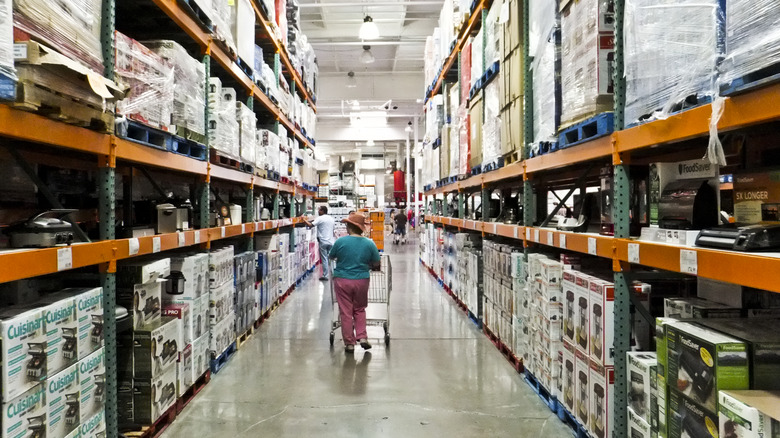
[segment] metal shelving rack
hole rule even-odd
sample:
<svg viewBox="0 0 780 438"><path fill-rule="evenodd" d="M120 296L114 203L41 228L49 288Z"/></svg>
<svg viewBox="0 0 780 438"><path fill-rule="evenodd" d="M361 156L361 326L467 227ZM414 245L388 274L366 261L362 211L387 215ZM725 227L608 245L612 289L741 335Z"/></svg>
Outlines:
<svg viewBox="0 0 780 438"><path fill-rule="evenodd" d="M499 236L523 242L526 254L536 246L545 246L592 255L612 261L615 289L615 331L614 335L615 383L613 410L613 436L625 437L627 428L626 353L629 349L630 331L629 311L630 303L629 285L632 281L631 264L688 274L693 273L680 261L683 254L695 252L697 262L695 275L707 278L780 293L780 285L769 275L745 275L745 272L777 272L780 268L780 257L769 254L749 253L632 240L629 235L629 165L632 153L652 154L651 148L708 136L712 106L707 104L655 121L626 129L624 125L625 87L623 56L623 23L624 1L616 1L614 95L615 133L571 148L532 158L528 157L528 147L523 152L523 160L491 172L475 176L424 192L426 221L463 230L479 232L484 236ZM465 219L466 196L471 193L486 199L494 187L521 187L524 194L530 195L536 191L535 178L597 161L611 164L614 170L613 215L616 233L613 238L596 234L564 232L549 228L511 225ZM719 133L780 120L780 108L776 104L780 91L780 83L725 98L725 110L718 124ZM529 24L528 2L523 2L524 98L525 102L524 145L533 144L533 88L529 69L530 61L528 49ZM532 196L524 196L524 224L533 224L535 215ZM452 54L445 62L443 70L427 98L438 92L452 65ZM458 208L453 217L447 210L448 196L457 194ZM460 32L458 41L468 37L473 28L470 19ZM435 200L444 200L442 208L437 208ZM453 53L458 52L463 44L457 44ZM480 7L489 7L480 2Z"/></svg>

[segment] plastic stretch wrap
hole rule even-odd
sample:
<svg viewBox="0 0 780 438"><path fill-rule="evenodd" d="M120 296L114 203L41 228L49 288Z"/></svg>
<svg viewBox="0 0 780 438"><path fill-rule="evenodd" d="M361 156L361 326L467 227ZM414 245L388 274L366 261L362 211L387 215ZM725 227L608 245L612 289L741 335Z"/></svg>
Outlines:
<svg viewBox="0 0 780 438"><path fill-rule="evenodd" d="M168 131L172 116L174 96L174 69L167 61L140 43L118 32L115 32L115 69L117 82L129 87L130 91L125 99L117 103L117 113L129 118Z"/></svg>
<svg viewBox="0 0 780 438"><path fill-rule="evenodd" d="M257 169L267 169L266 164L267 157L266 153L266 149L263 145L263 141L262 134L261 130L257 130L256 133L255 163L254 164Z"/></svg>
<svg viewBox="0 0 780 438"><path fill-rule="evenodd" d="M445 0L443 3L439 18L440 40L440 56L443 61L450 53L450 44L455 38L455 32L453 22L453 11L452 0Z"/></svg>
<svg viewBox="0 0 780 438"><path fill-rule="evenodd" d="M727 84L748 74L776 64L780 62L780 3L776 0L729 0L726 10L727 33L726 38L726 56L721 66L722 78L721 82Z"/></svg>
<svg viewBox="0 0 780 438"><path fill-rule="evenodd" d="M287 2L284 0L275 0L276 14L276 22L279 29L280 35L280 41L287 47L288 29L288 24L286 11L287 7Z"/></svg>
<svg viewBox="0 0 780 438"><path fill-rule="evenodd" d="M534 141L555 141L557 128L555 121L556 103L556 95L555 91L556 81L560 81L559 73L555 70L555 60L559 53L560 49L555 40L555 34L558 30L556 15L556 4L547 0L534 0L529 4L531 19L529 38L530 44L529 51L534 60L531 66L533 82L533 91Z"/></svg>
<svg viewBox="0 0 780 438"><path fill-rule="evenodd" d="M721 53L721 31L722 15L718 0L700 0L694 3L684 0L667 0L661 4L656 0L626 0L625 40L626 100L625 119L628 124L643 120L664 118L690 96L698 96L700 101L715 95L715 69Z"/></svg>
<svg viewBox="0 0 780 438"><path fill-rule="evenodd" d="M236 51L236 44L232 34L231 27L232 16L231 15L231 9L229 0L213 0L212 6L213 8L211 17L214 27L214 34L217 40L221 41L231 50Z"/></svg>
<svg viewBox="0 0 780 438"><path fill-rule="evenodd" d="M482 164L491 163L501 157L501 121L499 112L500 110L500 88L501 81L500 74L484 87L484 116L482 142Z"/></svg>
<svg viewBox="0 0 780 438"><path fill-rule="evenodd" d="M279 156L280 152L279 145L279 139L278 135L271 131L263 129L258 130L258 158L261 154L264 159L263 167L267 170L275 172L279 172ZM258 166L262 165L258 161Z"/></svg>
<svg viewBox="0 0 780 438"><path fill-rule="evenodd" d="M14 60L13 45L14 41L13 34L13 24L11 4L11 0L0 1L0 73L10 78L16 78L14 66Z"/></svg>
<svg viewBox="0 0 780 438"><path fill-rule="evenodd" d="M495 62L500 60L501 56L501 47L500 45L503 34L503 28L499 23L499 17L503 2L496 1L492 5L486 17L485 24L484 55L485 67L492 65Z"/></svg>
<svg viewBox="0 0 780 438"><path fill-rule="evenodd" d="M470 150L470 127L469 112L466 106L466 102L462 101L460 108L458 110L458 117L459 125L458 129L459 133L459 142L458 140L459 149L458 164L457 169L458 175L465 175L468 171L468 165Z"/></svg>
<svg viewBox="0 0 780 438"><path fill-rule="evenodd" d="M228 2L230 7L230 14L231 32L236 45L238 55L245 63L253 63L255 48L255 21L256 16L250 0L232 0Z"/></svg>
<svg viewBox="0 0 780 438"><path fill-rule="evenodd" d="M438 70L438 67L435 63L435 58L434 37L429 35L426 39L424 53L424 64L425 86L427 87L431 85L436 78L436 74Z"/></svg>
<svg viewBox="0 0 780 438"><path fill-rule="evenodd" d="M470 59L471 65L470 89L474 86L477 80L479 80L484 72L484 63L483 65L484 55L483 32L481 29L480 32L475 37L471 39L471 54Z"/></svg>
<svg viewBox="0 0 780 438"><path fill-rule="evenodd" d="M471 43L467 41L461 50L459 71L460 77L459 81L461 90L460 102L466 102L468 99L471 86Z"/></svg>
<svg viewBox="0 0 780 438"><path fill-rule="evenodd" d="M203 64L191 57L183 47L174 41L163 40L146 42L142 43L166 60L174 69L174 81L173 104L172 124L178 127L185 128L193 132L204 135L206 130L205 115L205 98L203 90L205 89L205 69Z"/></svg>
<svg viewBox="0 0 780 438"><path fill-rule="evenodd" d="M254 165L256 158L256 129L257 119L254 112L241 102L237 102L236 107L236 114L239 125L240 145L240 156L243 162Z"/></svg>
<svg viewBox="0 0 780 438"><path fill-rule="evenodd" d="M290 152L289 139L287 135L287 131L283 128L280 127L279 137L280 145L279 166L279 170L280 176L285 177L290 177Z"/></svg>
<svg viewBox="0 0 780 438"><path fill-rule="evenodd" d="M98 72L103 73L101 34L102 12L102 0L13 0L14 14L14 25L24 31L43 39L47 45L61 52L78 60Z"/></svg>
<svg viewBox="0 0 780 438"><path fill-rule="evenodd" d="M292 154L293 162L293 167L292 179L297 183L303 182L302 181L303 155L303 151L300 149L295 149Z"/></svg>
<svg viewBox="0 0 780 438"><path fill-rule="evenodd" d="M273 0L262 0L262 4L265 8L266 14L267 12L267 17L270 22L276 22L276 14L275 5Z"/></svg>
<svg viewBox="0 0 780 438"><path fill-rule="evenodd" d="M580 0L573 3L562 13L561 20L562 41L561 41L562 125L569 125L587 117L613 109L612 91L613 85L612 77L614 50L614 21L609 12L612 5L612 0Z"/></svg>
<svg viewBox="0 0 780 438"><path fill-rule="evenodd" d="M449 105L451 124L452 127L449 132L450 151L449 166L450 171L448 176L456 176L459 174L460 138L460 121L458 112L460 104L460 92L459 85L457 82L450 90L450 101Z"/></svg>
<svg viewBox="0 0 780 438"><path fill-rule="evenodd" d="M224 88L217 86L221 82L216 78L210 78L209 109L209 127L208 131L209 141L209 146L226 156L237 160L240 159L239 124L236 118L236 109L235 90L230 88Z"/></svg>

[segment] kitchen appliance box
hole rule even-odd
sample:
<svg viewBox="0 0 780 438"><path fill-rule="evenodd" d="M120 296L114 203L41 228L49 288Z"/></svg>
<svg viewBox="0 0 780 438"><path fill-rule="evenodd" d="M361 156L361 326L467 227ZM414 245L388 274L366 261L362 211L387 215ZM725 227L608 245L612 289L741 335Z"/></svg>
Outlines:
<svg viewBox="0 0 780 438"><path fill-rule="evenodd" d="M628 410L628 437L633 438L651 438L652 434L651 427L646 420L636 413L629 406Z"/></svg>
<svg viewBox="0 0 780 438"><path fill-rule="evenodd" d="M181 327L180 320L173 318L164 318L160 321L134 330L134 360L135 364L134 375L135 379L153 379L167 372L169 368L174 368L178 358L179 348L184 346L179 344Z"/></svg>
<svg viewBox="0 0 780 438"><path fill-rule="evenodd" d="M168 317L177 319L180 321L179 338L176 340L180 348L190 344L195 338L195 334L193 328L193 319L194 311L199 310L194 307L195 301L191 301L190 303L166 303L163 307L163 317Z"/></svg>
<svg viewBox="0 0 780 438"><path fill-rule="evenodd" d="M77 319L79 323L79 338L78 338L79 360L103 347L104 343L103 316L104 311L103 298L103 291L101 287L89 289L68 289L61 291L62 294L76 294L76 303Z"/></svg>
<svg viewBox="0 0 780 438"><path fill-rule="evenodd" d="M135 423L148 425L153 423L175 403L177 399L177 369L175 366L170 368L164 373L153 379L136 379L134 382L134 391L133 398Z"/></svg>
<svg viewBox="0 0 780 438"><path fill-rule="evenodd" d="M589 281L590 295L589 299L590 309L590 358L601 365L608 366L613 365L614 361L614 287L613 283L605 280L594 278Z"/></svg>
<svg viewBox="0 0 780 438"><path fill-rule="evenodd" d="M780 321L772 319L751 319L734 318L730 319L714 319L700 320L698 324L734 337L747 343L750 363L750 388L766 390L780 390L780 344Z"/></svg>
<svg viewBox="0 0 780 438"><path fill-rule="evenodd" d="M774 170L751 173L740 173L733 176L734 215L737 223L744 224L769 223L780 223L780 171Z"/></svg>
<svg viewBox="0 0 780 438"><path fill-rule="evenodd" d="M202 261L203 259L200 254L181 257L171 257L171 272L174 277L180 273L184 281L184 287L180 290L173 287L176 282L172 281L167 282L163 295L164 301L187 300L191 300L200 297L207 289L206 277L208 273L208 266Z"/></svg>
<svg viewBox="0 0 780 438"><path fill-rule="evenodd" d="M179 353L179 359L177 363L177 398L182 396L194 383L193 360L193 345L188 345Z"/></svg>
<svg viewBox="0 0 780 438"><path fill-rule="evenodd" d="M654 376L654 385L652 386L651 401L651 411L650 426L653 437L667 437L667 402L669 389L665 384L661 384L662 380L658 374Z"/></svg>
<svg viewBox="0 0 780 438"><path fill-rule="evenodd" d="M234 342L236 338L234 327L235 315L231 312L230 314L217 324L211 327L210 334L210 348L212 356L216 357L228 348L232 342Z"/></svg>
<svg viewBox="0 0 780 438"><path fill-rule="evenodd" d="M575 328L576 318L578 313L576 295L576 271L567 270L563 272L562 281L563 321L563 340L573 345L575 341Z"/></svg>
<svg viewBox="0 0 780 438"><path fill-rule="evenodd" d="M47 355L46 364L48 376L52 376L62 370L69 367L77 362L79 358L78 347L78 324L76 308L76 299L72 296L56 296L60 294L51 294L35 305L40 305L45 322L45 328L47 335Z"/></svg>
<svg viewBox="0 0 780 438"><path fill-rule="evenodd" d="M771 391L750 390L746 391L720 391L719 396L719 428L721 436L744 438L774 438L780 434L780 391Z"/></svg>
<svg viewBox="0 0 780 438"><path fill-rule="evenodd" d="M226 283L216 289L212 289L209 294L209 321L212 326L223 320L233 308L234 285L231 283Z"/></svg>
<svg viewBox="0 0 780 438"><path fill-rule="evenodd" d="M717 414L679 392L673 389L669 391L668 414L668 438L712 438L718 436L718 418Z"/></svg>
<svg viewBox="0 0 780 438"><path fill-rule="evenodd" d="M575 347L568 342L564 341L562 355L562 373L561 377L562 383L562 400L567 410L571 413L575 413L577 390L578 390L577 383Z"/></svg>
<svg viewBox="0 0 780 438"><path fill-rule="evenodd" d="M2 401L9 401L39 385L46 378L47 340L45 321L42 309L25 306L13 306L0 310L0 342L2 366L2 375L0 379L2 390Z"/></svg>
<svg viewBox="0 0 780 438"><path fill-rule="evenodd" d="M591 355L592 347L589 345L592 340L591 329L593 314L590 303L591 297L590 287L591 283L599 279L577 271L575 279L576 285L574 297L575 325L575 336L574 343L577 349L587 356Z"/></svg>
<svg viewBox="0 0 780 438"><path fill-rule="evenodd" d="M664 317L682 319L724 318L740 318L743 312L741 308L730 307L719 303L697 298L666 298L664 301Z"/></svg>
<svg viewBox="0 0 780 438"><path fill-rule="evenodd" d="M129 288L117 288L117 303L125 307L132 313L133 321L133 328L139 328L143 326L157 322L161 318L162 312L162 296L163 282L154 279L153 281L141 284L136 284Z"/></svg>
<svg viewBox="0 0 780 438"><path fill-rule="evenodd" d="M192 345L193 355L193 364L192 368L193 378L193 382L197 381L210 367L210 336L208 333L193 341Z"/></svg>
<svg viewBox="0 0 780 438"><path fill-rule="evenodd" d="M610 438L613 436L611 415L614 395L614 384L615 376L614 367L609 366L605 367L591 360L590 365L590 374L589 413L590 417L588 429L592 437L601 438Z"/></svg>
<svg viewBox="0 0 780 438"><path fill-rule="evenodd" d="M47 410L46 399L46 390L43 384L38 384L27 391L8 401L2 404L4 415L2 421L2 438L16 438L20 436L20 430L27 431L22 436L26 437L47 436L46 429L47 426L46 421Z"/></svg>
<svg viewBox="0 0 780 438"><path fill-rule="evenodd" d="M629 393L629 407L640 417L649 424L652 410L651 403L652 386L656 385L652 382L657 379L657 360L655 352L627 352L627 385Z"/></svg>
<svg viewBox="0 0 780 438"><path fill-rule="evenodd" d="M106 435L106 426L105 413L104 411L100 411L92 417L80 424L78 438L104 438Z"/></svg>
<svg viewBox="0 0 780 438"><path fill-rule="evenodd" d="M170 276L171 270L171 262L169 258L163 258L158 260L146 261L126 261L119 264L117 274L117 288L133 288L135 285L147 283Z"/></svg>
<svg viewBox="0 0 780 438"><path fill-rule="evenodd" d="M740 340L701 326L685 322L672 322L666 325L667 349L667 381L671 392L680 392L713 413L717 411L717 394L719 390L738 389L748 389L750 376L747 344Z"/></svg>
<svg viewBox="0 0 780 438"><path fill-rule="evenodd" d="M105 403L105 350L102 348L79 361L79 377L81 400L80 411L81 423L83 424L97 414L103 411Z"/></svg>
<svg viewBox="0 0 780 438"><path fill-rule="evenodd" d="M575 416L581 424L590 430L590 417L589 413L590 405L590 359L580 351L578 349L575 353L575 397L576 409Z"/></svg>
<svg viewBox="0 0 780 438"><path fill-rule="evenodd" d="M78 364L75 364L48 378L45 384L46 392L47 415L46 419L47 425L47 436L54 437L64 437L80 425L80 385L78 369Z"/></svg>
<svg viewBox="0 0 780 438"><path fill-rule="evenodd" d="M678 320L672 318L656 317L655 332L657 367L657 382L656 386L657 390L657 403L654 408L654 412L657 410L658 427L657 428L659 437L668 438L668 421L667 423L668 397L669 389L667 384L668 370L666 326ZM650 426L653 427L652 421Z"/></svg>

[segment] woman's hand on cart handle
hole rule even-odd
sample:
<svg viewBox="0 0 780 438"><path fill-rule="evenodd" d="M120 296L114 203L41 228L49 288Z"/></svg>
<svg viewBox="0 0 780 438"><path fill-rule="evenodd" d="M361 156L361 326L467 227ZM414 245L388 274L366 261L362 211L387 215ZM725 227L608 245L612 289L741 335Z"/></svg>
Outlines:
<svg viewBox="0 0 780 438"><path fill-rule="evenodd" d="M374 271L380 271L381 269L381 261L379 262L375 262L371 264L371 270Z"/></svg>

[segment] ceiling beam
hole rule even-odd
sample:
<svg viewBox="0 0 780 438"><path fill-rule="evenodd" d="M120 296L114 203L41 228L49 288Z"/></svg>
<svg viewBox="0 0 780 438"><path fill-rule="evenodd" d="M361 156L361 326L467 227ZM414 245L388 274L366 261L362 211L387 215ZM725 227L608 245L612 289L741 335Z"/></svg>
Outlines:
<svg viewBox="0 0 780 438"><path fill-rule="evenodd" d="M374 1L361 3L361 2L322 3L303 3L299 4L300 9L319 8L324 8L347 7L351 8L356 7L368 7L391 6L442 6L444 1L424 1L406 0L397 2L389 1Z"/></svg>
<svg viewBox="0 0 780 438"><path fill-rule="evenodd" d="M425 45L425 39L419 40L413 40L407 39L395 41L363 41L359 40L355 41L339 41L317 40L311 40L307 41L313 46L321 46L325 45L332 46L361 46L365 45L378 46L390 46L413 45Z"/></svg>

